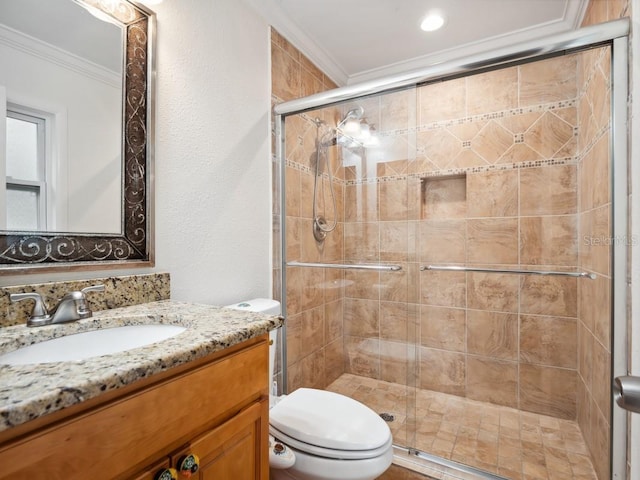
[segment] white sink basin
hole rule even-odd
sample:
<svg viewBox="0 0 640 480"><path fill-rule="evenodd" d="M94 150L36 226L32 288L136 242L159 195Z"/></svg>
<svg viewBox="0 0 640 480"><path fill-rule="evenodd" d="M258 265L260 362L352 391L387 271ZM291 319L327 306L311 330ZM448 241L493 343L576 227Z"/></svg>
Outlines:
<svg viewBox="0 0 640 480"><path fill-rule="evenodd" d="M30 345L5 354L0 355L0 364L21 365L82 360L98 356L122 352L161 341L182 333L186 328L181 326L162 324L136 325L99 329L65 336Z"/></svg>

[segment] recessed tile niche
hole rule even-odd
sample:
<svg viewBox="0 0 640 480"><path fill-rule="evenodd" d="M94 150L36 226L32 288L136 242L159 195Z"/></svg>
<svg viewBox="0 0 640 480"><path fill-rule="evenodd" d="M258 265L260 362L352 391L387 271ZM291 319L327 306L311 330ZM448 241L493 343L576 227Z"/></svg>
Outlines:
<svg viewBox="0 0 640 480"><path fill-rule="evenodd" d="M441 177L422 177L421 182L421 219L448 219L465 218L467 214L467 174Z"/></svg>

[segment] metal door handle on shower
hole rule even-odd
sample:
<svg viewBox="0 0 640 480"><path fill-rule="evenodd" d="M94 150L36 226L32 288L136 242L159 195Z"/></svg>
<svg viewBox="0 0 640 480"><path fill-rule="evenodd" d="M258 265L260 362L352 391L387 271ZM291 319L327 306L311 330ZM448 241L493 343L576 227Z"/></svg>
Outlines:
<svg viewBox="0 0 640 480"><path fill-rule="evenodd" d="M596 279L596 275L589 272L573 272L553 271L531 270L501 269L475 267L455 266L427 265L419 267L421 271L443 271L466 272L492 273L503 274L533 275L552 276L560 276L581 278Z"/></svg>
<svg viewBox="0 0 640 480"><path fill-rule="evenodd" d="M624 409L636 413L640 413L640 377L634 376L621 376L614 379L614 397L617 404Z"/></svg>
<svg viewBox="0 0 640 480"><path fill-rule="evenodd" d="M401 271L403 266L397 265L362 264L341 264L319 263L314 263L291 261L286 264L287 266L294 267L305 267L328 268L339 269L356 270L392 271Z"/></svg>

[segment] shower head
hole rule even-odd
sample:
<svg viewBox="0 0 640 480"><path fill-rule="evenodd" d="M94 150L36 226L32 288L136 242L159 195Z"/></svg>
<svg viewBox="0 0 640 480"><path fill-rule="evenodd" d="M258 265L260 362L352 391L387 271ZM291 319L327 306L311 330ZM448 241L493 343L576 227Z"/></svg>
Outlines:
<svg viewBox="0 0 640 480"><path fill-rule="evenodd" d="M363 117L364 113L364 109L362 106L358 106L348 111L343 119L342 119L340 123L343 123L349 119L352 119L359 120Z"/></svg>
<svg viewBox="0 0 640 480"><path fill-rule="evenodd" d="M343 118L337 125L335 130L338 137L337 142L343 145L352 146L369 147L377 145L378 141L377 137L373 135L375 128L374 124L369 123L366 117L364 117L365 109L361 106L357 106L347 111Z"/></svg>
<svg viewBox="0 0 640 480"><path fill-rule="evenodd" d="M358 106L348 111L347 111L346 115L339 121L336 128L344 133L352 134L360 130L360 124L364 114L364 109L362 106Z"/></svg>

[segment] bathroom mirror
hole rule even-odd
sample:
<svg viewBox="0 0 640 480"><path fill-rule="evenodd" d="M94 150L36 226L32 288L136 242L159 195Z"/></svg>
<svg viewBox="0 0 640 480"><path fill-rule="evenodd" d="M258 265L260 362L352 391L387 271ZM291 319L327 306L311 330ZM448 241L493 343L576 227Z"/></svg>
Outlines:
<svg viewBox="0 0 640 480"><path fill-rule="evenodd" d="M1 147L7 142L6 155L0 155L0 168L3 178L0 189L0 274L32 273L55 269L94 269L153 265L152 199L153 111L152 101L154 16L150 11L136 2L124 0L52 0L29 9L30 0L0 0L0 57L14 61L10 65L28 64L31 69L13 77L0 75ZM48 152L42 165L26 170L23 159L40 158L42 149ZM41 128L28 123L32 114L52 119L49 126ZM67 20L73 17L76 24L64 26L64 39L55 14ZM46 180L35 178L39 172L47 171ZM47 10L46 18L36 18L37 12ZM62 88L63 94L47 92L55 87ZM45 87L40 90L28 90L39 83ZM27 172L17 181L15 172ZM23 139L35 139L32 146Z"/></svg>

